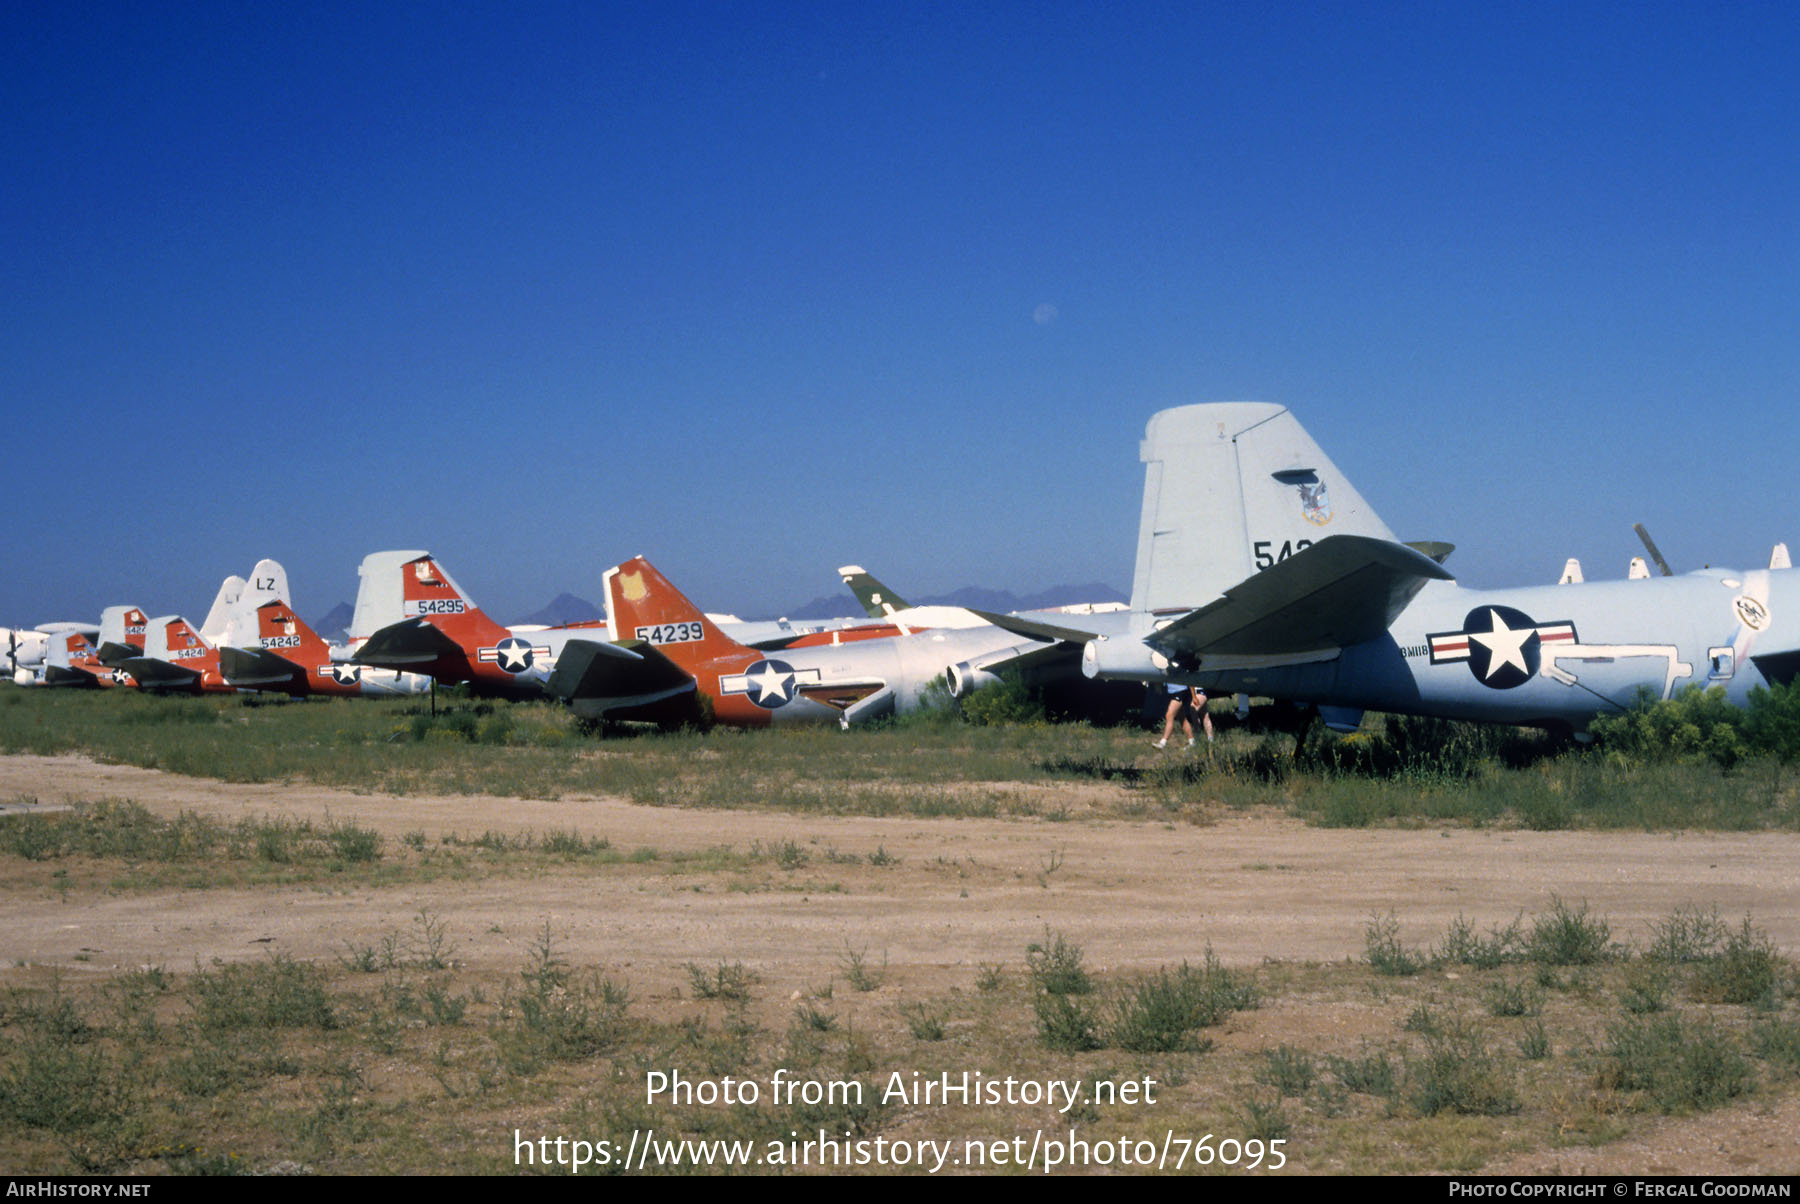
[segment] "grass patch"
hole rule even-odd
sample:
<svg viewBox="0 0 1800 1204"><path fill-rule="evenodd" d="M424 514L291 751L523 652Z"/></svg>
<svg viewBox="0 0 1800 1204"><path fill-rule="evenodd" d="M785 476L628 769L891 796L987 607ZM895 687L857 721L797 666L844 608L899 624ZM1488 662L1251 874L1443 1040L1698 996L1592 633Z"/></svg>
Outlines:
<svg viewBox="0 0 1800 1204"><path fill-rule="evenodd" d="M1031 790L1084 779L1106 788L1084 806L1117 816L1273 806L1325 826L1446 823L1544 828L1800 830L1800 809L1774 758L1753 748L1730 768L1708 759L1656 763L1613 750L1581 750L1529 731L1379 716L1348 737L1314 733L1295 758L1287 735L1225 725L1207 757L1171 764L1150 755L1138 728L1028 723L876 725L843 732L821 728L593 735L556 705L461 699L441 691L437 715L420 699L324 699L274 706L248 696L156 698L130 691L78 692L39 690L0 694L0 750L49 754L80 751L100 759L232 782L296 781L393 794L473 794L550 799L572 794L620 796L651 805L766 807L801 813L945 816L1078 815L1033 801ZM540 843L550 853L588 858L600 850L576 833L552 833ZM346 831L340 857L365 855ZM36 836L27 833L9 847L26 857ZM797 859L811 852L797 845L772 852Z"/></svg>

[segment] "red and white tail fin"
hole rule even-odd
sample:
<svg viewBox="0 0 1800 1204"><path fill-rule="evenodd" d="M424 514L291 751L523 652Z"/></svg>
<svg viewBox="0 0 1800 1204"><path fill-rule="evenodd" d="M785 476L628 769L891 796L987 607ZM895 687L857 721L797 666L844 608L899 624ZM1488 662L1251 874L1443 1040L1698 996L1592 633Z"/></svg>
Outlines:
<svg viewBox="0 0 1800 1204"><path fill-rule="evenodd" d="M356 646L379 630L407 619L424 619L472 654L475 648L505 639L510 633L483 612L427 551L376 553L366 556L361 569L362 579L352 625L352 646Z"/></svg>
<svg viewBox="0 0 1800 1204"><path fill-rule="evenodd" d="M506 639L511 633L484 613L428 554L410 562L403 573L402 586L404 616L425 619L467 650Z"/></svg>
<svg viewBox="0 0 1800 1204"><path fill-rule="evenodd" d="M368 553L359 567L360 582L348 635L350 646L356 649L375 632L404 619L404 583L402 574L415 559L430 556L424 550L403 550Z"/></svg>
<svg viewBox="0 0 1800 1204"><path fill-rule="evenodd" d="M102 612L99 639L104 656L108 644L123 650L117 655L124 656L140 653L144 650L148 618L140 607L128 605L106 607Z"/></svg>
<svg viewBox="0 0 1800 1204"><path fill-rule="evenodd" d="M145 635L144 654L150 658L178 662L204 660L213 647L210 642L183 617L171 615L149 620Z"/></svg>
<svg viewBox="0 0 1800 1204"><path fill-rule="evenodd" d="M83 633L71 631L53 636L48 642L45 660L46 665L63 669L80 668L91 670L100 668L100 664L93 645Z"/></svg>
<svg viewBox="0 0 1800 1204"><path fill-rule="evenodd" d="M329 649L325 641L302 620L285 600L270 600L262 603L255 612L254 635L247 646L271 652L303 668L329 663Z"/></svg>
<svg viewBox="0 0 1800 1204"><path fill-rule="evenodd" d="M649 643L684 670L717 658L737 654L758 654L724 634L709 618L641 556L608 570L603 576L611 628L615 640L639 639Z"/></svg>

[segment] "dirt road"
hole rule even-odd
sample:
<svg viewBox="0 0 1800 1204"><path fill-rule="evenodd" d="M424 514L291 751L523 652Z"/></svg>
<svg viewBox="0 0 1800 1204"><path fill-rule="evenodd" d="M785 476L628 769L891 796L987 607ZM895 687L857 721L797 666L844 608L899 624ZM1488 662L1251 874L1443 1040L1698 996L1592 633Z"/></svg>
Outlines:
<svg viewBox="0 0 1800 1204"><path fill-rule="evenodd" d="M647 862L369 889L275 888L43 893L7 899L0 960L93 968L259 957L273 947L300 958L327 957L405 927L423 907L444 920L471 966L516 967L522 943L548 919L570 961L630 967L638 981L677 981L686 962L728 959L787 978L828 975L854 946L906 973L1021 959L1026 944L1052 926L1082 942L1094 966L1147 968L1197 958L1209 943L1227 964L1271 959L1333 960L1360 954L1370 915L1395 912L1406 942L1431 942L1459 912L1482 926L1547 909L1555 896L1606 917L1616 939L1643 945L1650 925L1684 902L1716 907L1728 921L1748 913L1790 954L1800 949L1800 838L1790 834L1658 834L1432 829L1326 830L1272 815L1228 816L1207 827L1147 820L1066 821L799 816L769 812L650 808L602 797L545 801L475 797L384 797L307 786L234 785L70 757L0 756L0 799L131 799L166 817L187 809L227 822L258 813L372 826L387 838L574 829L625 850L657 849ZM731 846L740 852L793 840L807 853L806 864L784 871L768 860L727 873L669 855ZM871 865L878 848L899 861Z"/></svg>

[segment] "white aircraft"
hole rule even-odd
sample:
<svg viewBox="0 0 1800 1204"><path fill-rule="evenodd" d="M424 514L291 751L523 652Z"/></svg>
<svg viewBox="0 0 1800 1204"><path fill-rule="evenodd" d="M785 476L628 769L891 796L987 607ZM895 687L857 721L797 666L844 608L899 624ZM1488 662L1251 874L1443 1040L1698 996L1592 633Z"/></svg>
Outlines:
<svg viewBox="0 0 1800 1204"><path fill-rule="evenodd" d="M1739 706L1754 687L1792 683L1800 668L1800 581L1779 546L1766 569L1708 569L1681 575L1589 583L1566 571L1567 584L1477 591L1460 587L1441 565L1450 545L1400 542L1283 406L1258 403L1229 403L1168 409L1151 417L1140 452L1147 473L1130 612L1066 625L1064 639L1084 641L1082 670L1091 677L1188 683L1215 693L1247 693L1316 704L1333 728L1354 728L1364 709L1569 729L1581 735L1596 715L1627 709L1642 690L1665 699L1687 685L1718 686Z"/></svg>

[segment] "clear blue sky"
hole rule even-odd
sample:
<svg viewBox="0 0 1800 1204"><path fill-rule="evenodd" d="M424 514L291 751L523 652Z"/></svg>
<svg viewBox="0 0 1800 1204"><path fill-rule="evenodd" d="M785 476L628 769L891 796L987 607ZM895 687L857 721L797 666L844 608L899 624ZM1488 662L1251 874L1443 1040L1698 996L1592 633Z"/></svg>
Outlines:
<svg viewBox="0 0 1800 1204"><path fill-rule="evenodd" d="M642 552L706 607L764 614L836 590L835 565L859 560L905 593L1103 580L1128 589L1141 485L1136 442L1154 409L1208 399L1287 403L1400 536L1457 542L1450 567L1473 586L1548 582L1576 554L1591 578L1621 575L1643 520L1676 566L1763 564L1775 538L1800 546L1800 71L1800 8L1790 4L657 4L10 4L0 10L0 393L7 435L0 624L89 617L114 601L202 617L220 578L270 555L286 563L303 615L354 596L356 562L375 548L429 547L497 618L518 617L565 589L597 599L602 568Z"/></svg>

